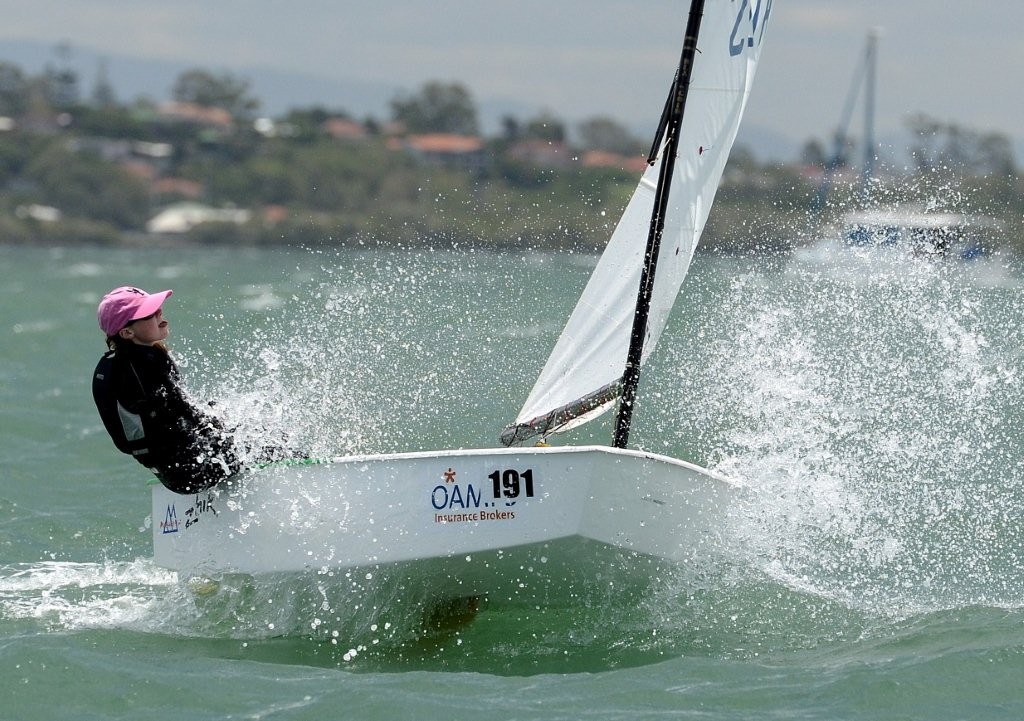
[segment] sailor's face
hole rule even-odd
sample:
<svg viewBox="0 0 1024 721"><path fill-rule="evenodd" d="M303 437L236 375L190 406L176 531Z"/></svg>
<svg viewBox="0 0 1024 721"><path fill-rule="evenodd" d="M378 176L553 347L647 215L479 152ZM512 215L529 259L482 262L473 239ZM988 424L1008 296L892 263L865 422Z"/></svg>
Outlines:
<svg viewBox="0 0 1024 721"><path fill-rule="evenodd" d="M154 314L134 321L127 326L125 330L128 334L128 338L135 343L143 345L152 345L167 338L169 334L169 323L163 318L162 309L158 309Z"/></svg>

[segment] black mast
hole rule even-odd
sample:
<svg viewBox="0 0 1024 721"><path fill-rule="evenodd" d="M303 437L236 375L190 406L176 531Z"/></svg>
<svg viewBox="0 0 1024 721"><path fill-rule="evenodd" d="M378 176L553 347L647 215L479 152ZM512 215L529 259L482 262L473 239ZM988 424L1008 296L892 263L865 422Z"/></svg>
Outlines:
<svg viewBox="0 0 1024 721"><path fill-rule="evenodd" d="M680 129L691 78L693 64L697 51L697 43L705 0L692 0L679 67L669 97L662 123L665 128L667 142L663 154L645 254L625 371L622 378L623 387L613 439L614 447L623 448L627 445L639 378L642 353L644 347L655 274L668 205L670 186L679 144ZM660 131L655 140L656 146L660 141Z"/></svg>

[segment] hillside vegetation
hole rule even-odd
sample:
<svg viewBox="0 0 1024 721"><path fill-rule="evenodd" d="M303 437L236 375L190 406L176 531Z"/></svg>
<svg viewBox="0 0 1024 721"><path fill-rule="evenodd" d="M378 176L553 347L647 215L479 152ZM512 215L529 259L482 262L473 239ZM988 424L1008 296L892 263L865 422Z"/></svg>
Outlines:
<svg viewBox="0 0 1024 721"><path fill-rule="evenodd" d="M298 108L279 118L262 118L245 81L196 69L183 74L175 85L172 102L158 103L144 97L123 104L102 80L84 100L74 71L66 68L30 78L15 66L0 62L0 243L216 243L258 245L470 245L500 248L591 249L603 246L641 172L648 141L635 138L609 118L594 118L571 129L555 117L506 118L498 136L482 137L472 99L460 84L428 83L415 94L394 98L389 119L355 119L342 109ZM733 252L772 251L807 242L842 211L860 201L857 172L844 153L825 154L819 141L810 140L800 160L784 165L760 163L748 148L734 149L701 247ZM1012 247L1021 244L1022 184L1008 140L916 117L908 168L881 159L872 192L878 198L998 218L1005 229L999 241ZM834 172L832 193L818 215L808 212L827 165Z"/></svg>

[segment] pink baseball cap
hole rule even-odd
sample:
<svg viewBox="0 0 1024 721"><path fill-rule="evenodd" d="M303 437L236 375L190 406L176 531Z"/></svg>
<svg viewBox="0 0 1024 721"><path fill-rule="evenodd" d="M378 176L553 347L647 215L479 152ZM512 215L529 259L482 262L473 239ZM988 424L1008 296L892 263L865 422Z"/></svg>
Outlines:
<svg viewBox="0 0 1024 721"><path fill-rule="evenodd" d="M106 294L99 304L97 314L100 328L109 337L114 336L131 322L151 315L160 309L166 298L172 295L172 289L151 294L132 286L123 286L115 289Z"/></svg>

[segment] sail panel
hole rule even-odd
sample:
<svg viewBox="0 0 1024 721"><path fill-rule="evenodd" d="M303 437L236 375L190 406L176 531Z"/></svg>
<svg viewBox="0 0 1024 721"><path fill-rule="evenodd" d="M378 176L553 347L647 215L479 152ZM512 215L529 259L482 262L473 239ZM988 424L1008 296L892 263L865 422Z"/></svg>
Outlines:
<svg viewBox="0 0 1024 721"><path fill-rule="evenodd" d="M643 359L648 357L657 343L688 269L706 220L745 107L762 45L764 25L770 12L771 0L705 0L705 9L684 112L650 310ZM565 429L573 419L595 415L589 401L600 389L620 388L625 365L662 156L661 152L645 171L587 285L515 422L501 437L522 441L532 433L546 434ZM540 422L554 418L565 419L561 424ZM665 138L660 138L658 148L665 149Z"/></svg>

